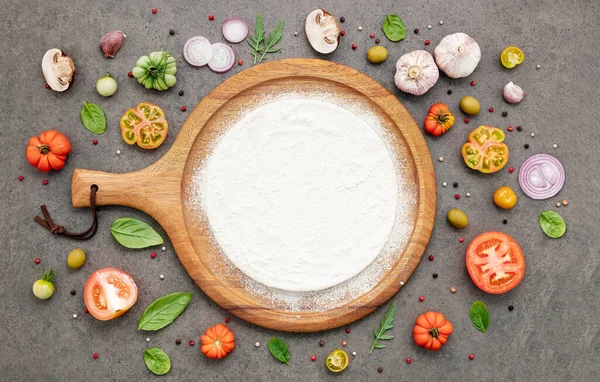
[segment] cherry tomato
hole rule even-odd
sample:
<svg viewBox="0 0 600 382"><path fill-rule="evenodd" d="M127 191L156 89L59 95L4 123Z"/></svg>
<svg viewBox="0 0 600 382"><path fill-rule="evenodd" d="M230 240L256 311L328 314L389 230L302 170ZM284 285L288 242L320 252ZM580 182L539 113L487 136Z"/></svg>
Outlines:
<svg viewBox="0 0 600 382"><path fill-rule="evenodd" d="M499 128L488 126L480 126L469 133L468 140L462 147L462 155L465 162L471 169L477 170L483 173L492 173L501 170L508 162L509 154L509 150L507 145L503 143L505 136L504 132Z"/></svg>
<svg viewBox="0 0 600 382"><path fill-rule="evenodd" d="M113 268L104 268L96 271L87 280L84 290L84 298L86 306L89 311L96 319L104 321L113 319L127 312L135 303L137 299L138 293L137 287L133 279L123 271Z"/></svg>
<svg viewBox="0 0 600 382"><path fill-rule="evenodd" d="M500 57L502 65L507 68L513 68L520 64L524 61L524 55L523 51L519 48L515 46L507 46L502 52Z"/></svg>
<svg viewBox="0 0 600 382"><path fill-rule="evenodd" d="M495 204L499 207L505 209L510 209L514 207L517 201L517 196L513 190L510 187L504 186L497 189L494 194L493 199Z"/></svg>
<svg viewBox="0 0 600 382"><path fill-rule="evenodd" d="M120 125L122 137L125 142L131 145L136 143L141 147L145 149L153 149L158 147L165 141L168 131L168 125L163 110L154 104L147 102L139 103L135 108L130 108L125 112L120 121Z"/></svg>
<svg viewBox="0 0 600 382"><path fill-rule="evenodd" d="M502 232L486 232L475 237L469 245L466 254L466 264L468 272L473 282L482 290L488 293L495 294L501 294L507 292L517 286L523 278L525 269L525 261L522 250L513 238Z"/></svg>

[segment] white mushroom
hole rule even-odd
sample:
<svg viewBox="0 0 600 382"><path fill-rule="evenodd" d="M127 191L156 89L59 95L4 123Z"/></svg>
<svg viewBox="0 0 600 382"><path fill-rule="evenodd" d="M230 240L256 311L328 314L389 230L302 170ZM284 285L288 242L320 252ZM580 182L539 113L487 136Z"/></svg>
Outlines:
<svg viewBox="0 0 600 382"><path fill-rule="evenodd" d="M338 46L340 38L340 27L336 17L330 14L326 11L322 9L316 9L309 14L306 20L305 27L306 34L310 44L317 52L325 54L333 52Z"/></svg>
<svg viewBox="0 0 600 382"><path fill-rule="evenodd" d="M54 48L47 51L43 57L42 68L45 79L49 86L55 91L62 92L69 88L74 76L75 70L74 64L72 59L59 49Z"/></svg>

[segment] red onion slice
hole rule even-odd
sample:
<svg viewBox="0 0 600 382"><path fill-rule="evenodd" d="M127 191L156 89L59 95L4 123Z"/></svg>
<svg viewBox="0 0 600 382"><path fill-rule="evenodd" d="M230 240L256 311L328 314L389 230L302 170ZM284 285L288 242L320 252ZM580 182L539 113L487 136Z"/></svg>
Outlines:
<svg viewBox="0 0 600 382"><path fill-rule="evenodd" d="M565 179L565 174L563 166L558 159L550 155L544 154L538 154L530 157L522 164L519 170L519 184L523 192L531 198L540 200L549 198L554 196L562 189Z"/></svg>
<svg viewBox="0 0 600 382"><path fill-rule="evenodd" d="M196 66L203 66L210 62L213 57L213 52L211 44L209 40L204 37L200 36L196 36L189 39L185 44L183 50L184 57L187 62L191 65Z"/></svg>
<svg viewBox="0 0 600 382"><path fill-rule="evenodd" d="M233 66L235 62L235 54L231 47L223 43L213 43L212 46L212 60L208 64L209 68L215 72L219 73L223 73L229 71Z"/></svg>
<svg viewBox="0 0 600 382"><path fill-rule="evenodd" d="M242 41L247 37L249 29L247 23L243 19L239 18L230 18L223 23L222 32L226 40L232 43L238 43Z"/></svg>

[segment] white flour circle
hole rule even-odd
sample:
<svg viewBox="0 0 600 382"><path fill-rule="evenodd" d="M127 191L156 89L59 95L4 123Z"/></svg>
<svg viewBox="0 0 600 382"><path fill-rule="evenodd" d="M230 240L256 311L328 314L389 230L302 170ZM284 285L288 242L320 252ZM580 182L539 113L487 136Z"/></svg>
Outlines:
<svg viewBox="0 0 600 382"><path fill-rule="evenodd" d="M216 241L232 263L251 278L270 287L291 291L317 291L339 284L358 274L378 256L387 242L396 218L398 199L398 184L393 162L384 142L364 120L346 109L327 102L305 99L289 99L266 104L246 115L221 137L208 161L203 202L209 225Z"/></svg>

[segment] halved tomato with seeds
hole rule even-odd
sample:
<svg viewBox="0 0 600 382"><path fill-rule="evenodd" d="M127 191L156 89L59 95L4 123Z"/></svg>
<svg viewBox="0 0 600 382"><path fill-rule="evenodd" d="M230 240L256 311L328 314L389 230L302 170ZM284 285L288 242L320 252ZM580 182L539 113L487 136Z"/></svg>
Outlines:
<svg viewBox="0 0 600 382"><path fill-rule="evenodd" d="M486 232L475 237L470 243L466 253L466 263L467 269L472 280L479 288L488 293L495 294L502 294L512 289L518 285L524 276L525 262L522 250L515 240L507 234L500 232Z"/></svg>
<svg viewBox="0 0 600 382"><path fill-rule="evenodd" d="M130 145L137 143L141 147L145 149L153 149L158 147L165 141L168 131L168 125L163 111L160 107L148 102L139 103L135 108L130 108L125 112L120 121L120 126L123 140Z"/></svg>
<svg viewBox="0 0 600 382"><path fill-rule="evenodd" d="M499 171L508 163L509 153L509 149L507 145L503 143L505 136L504 132L499 128L488 126L479 126L468 134L468 141L462 146L462 155L465 162L471 169L477 170L483 173L491 173Z"/></svg>
<svg viewBox="0 0 600 382"><path fill-rule="evenodd" d="M128 311L136 302L138 295L137 287L133 279L127 274L119 269L111 268L104 268L96 271L87 280L84 290L84 300L89 313L97 319L105 321L118 317Z"/></svg>

